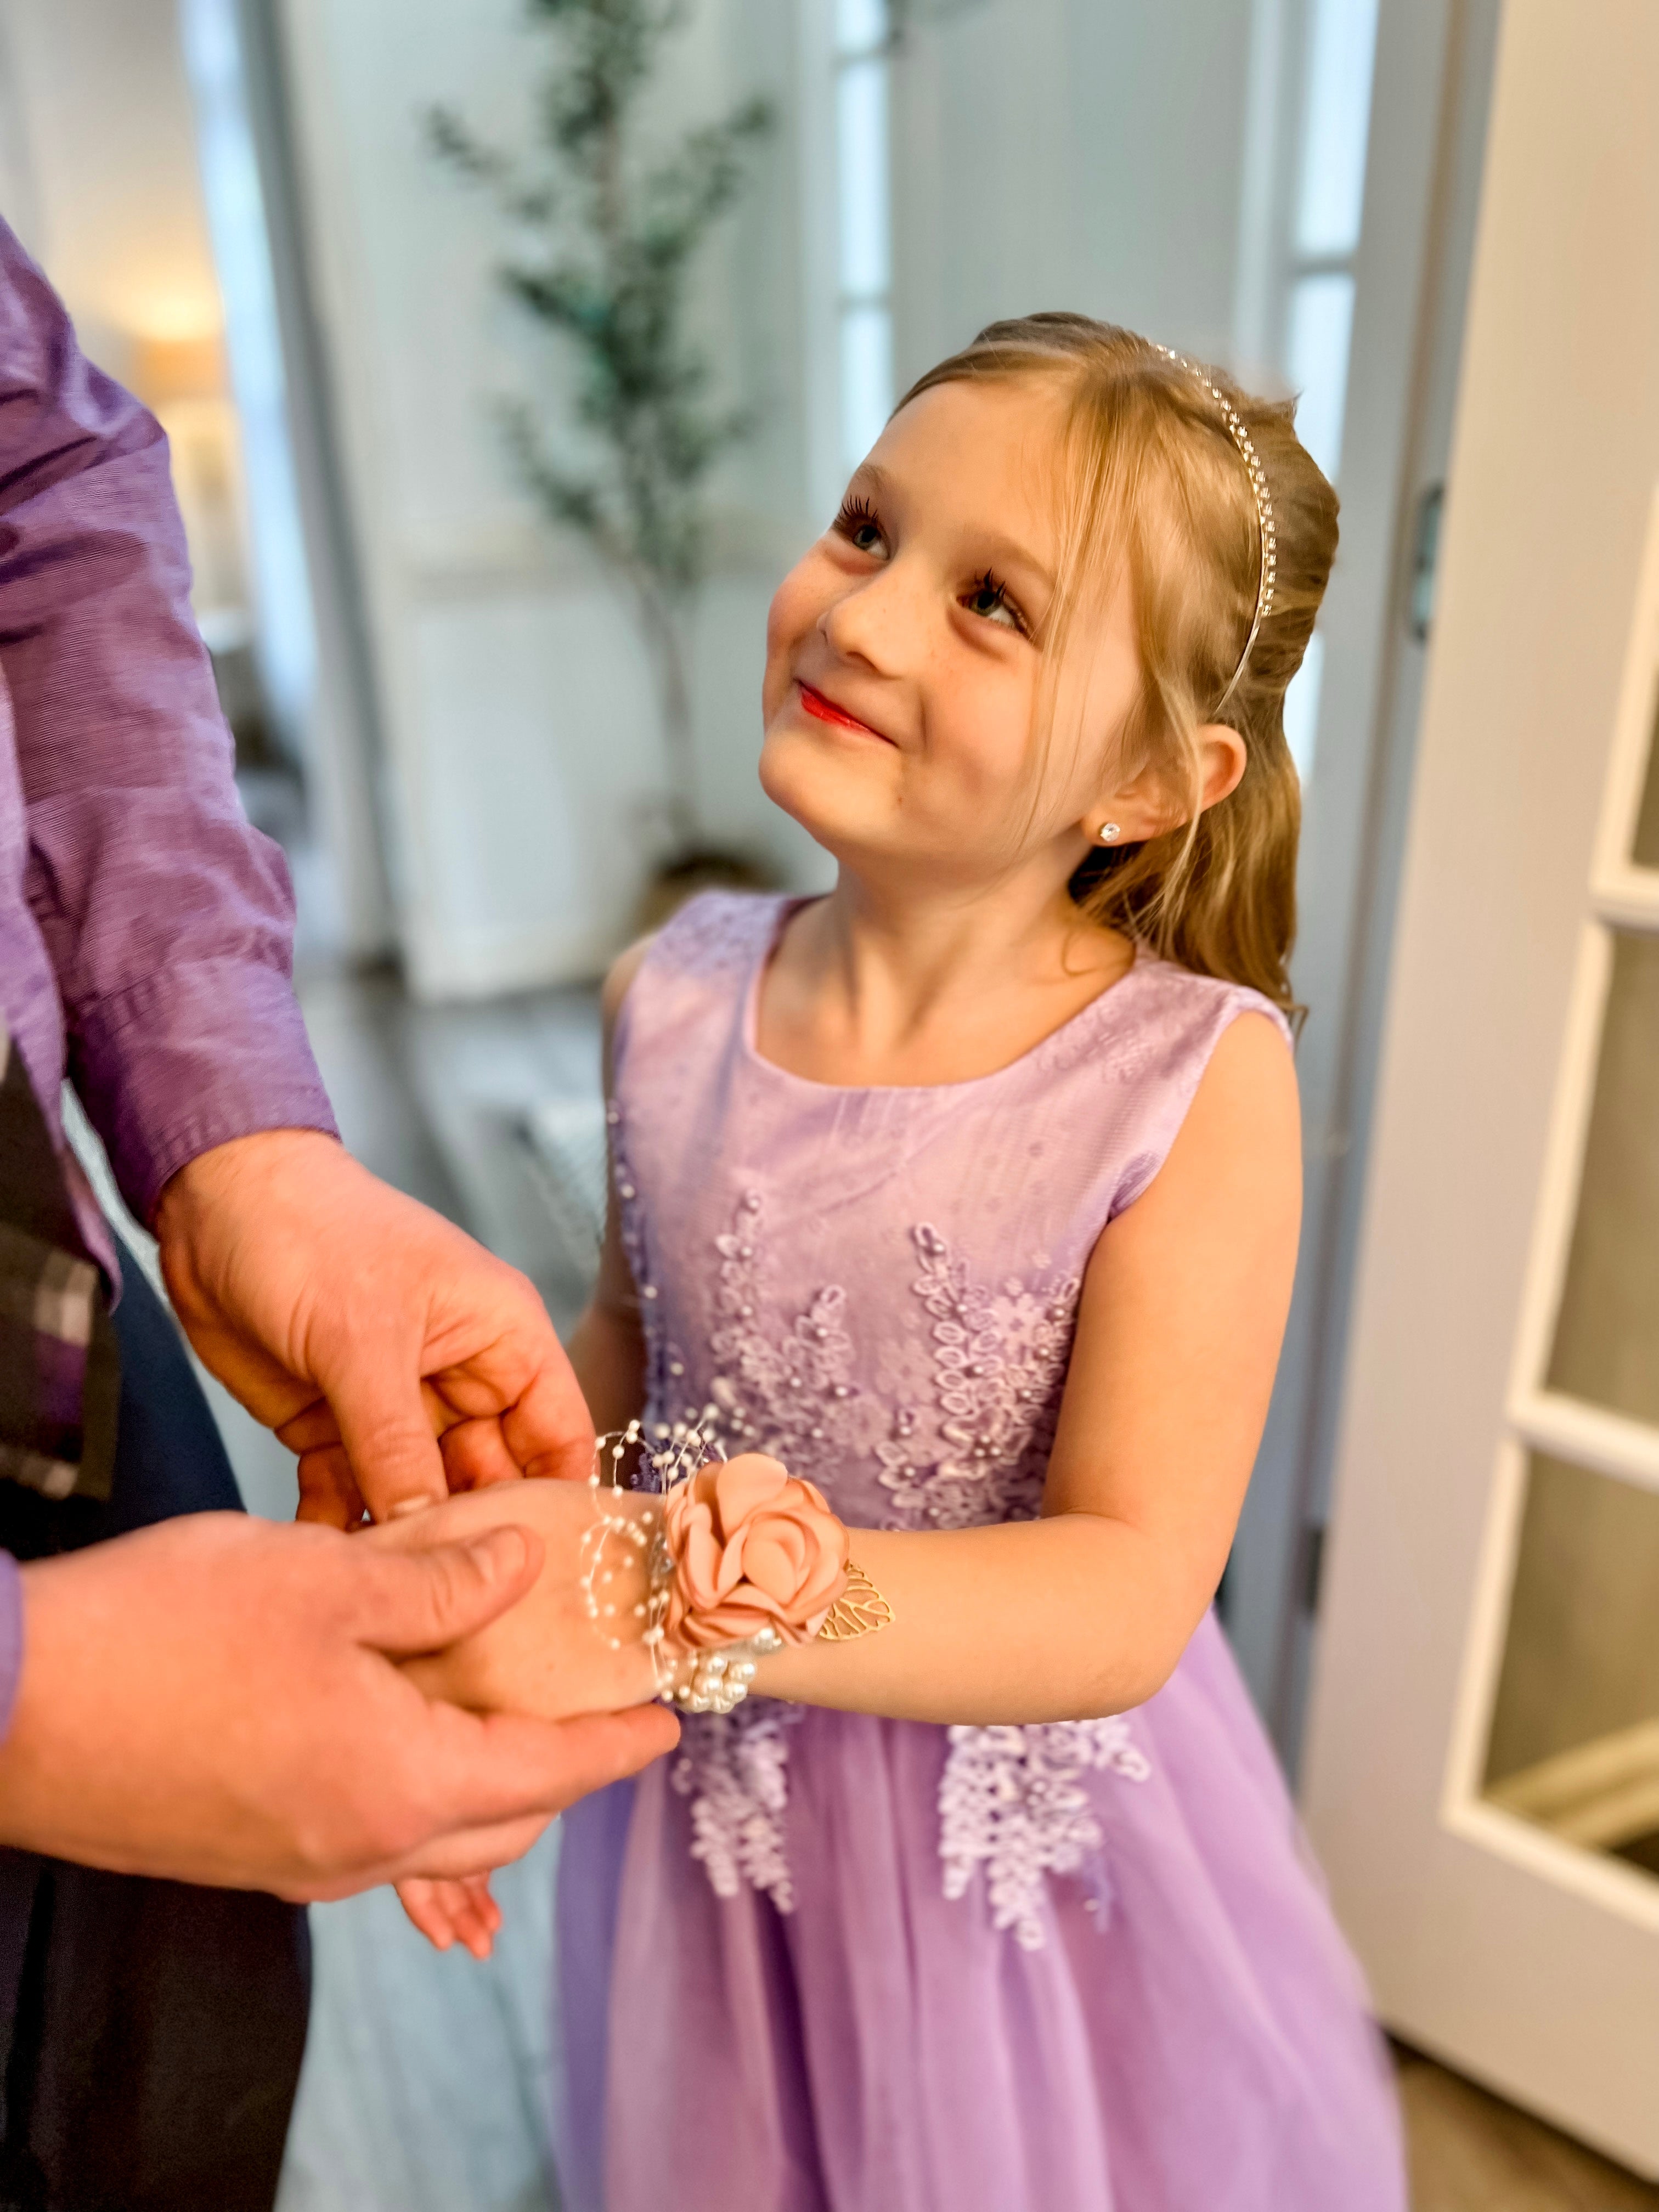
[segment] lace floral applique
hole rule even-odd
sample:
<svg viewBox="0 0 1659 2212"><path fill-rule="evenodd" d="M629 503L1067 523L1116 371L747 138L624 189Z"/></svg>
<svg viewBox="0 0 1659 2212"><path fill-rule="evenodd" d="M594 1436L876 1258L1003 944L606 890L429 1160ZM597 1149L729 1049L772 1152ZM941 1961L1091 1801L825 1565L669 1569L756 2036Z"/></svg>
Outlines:
<svg viewBox="0 0 1659 2212"><path fill-rule="evenodd" d="M1104 1838L1083 1782L1088 1772L1105 1770L1137 1783L1149 1778L1150 1763L1133 1742L1126 1719L1116 1716L1102 1720L998 1727L953 1726L939 1796L945 1895L952 1901L964 1896L976 1868L984 1865L994 1924L998 1930L1012 1929L1018 1945L1029 1950L1043 1948L1047 1875L1095 1871L1093 1907L1101 1911L1109 1896L1100 1857Z"/></svg>
<svg viewBox="0 0 1659 2212"><path fill-rule="evenodd" d="M913 1286L931 1321L932 1402L897 1409L886 1439L873 1443L898 1527L956 1527L1030 1517L1037 1511L1073 1328L1079 1280L1073 1275L1032 1285L1009 1277L996 1290L975 1283L937 1231L924 1224L912 1232L921 1270ZM963 1898L977 1865L986 1865L994 1923L1027 1948L1042 1946L1045 1877L1095 1868L1097 1905L1106 1897L1101 1832L1083 1781L1094 1770L1141 1780L1150 1770L1121 1719L993 1729L953 1728L939 1797L945 1894ZM869 1443L848 1316L843 1288L823 1285L793 1321L771 1334L764 1325L764 1197L753 1187L742 1193L730 1230L719 1236L710 1395L722 1441L731 1450L763 1449L834 1492L837 1471ZM720 1898L736 1897L745 1881L787 1913L795 1905L784 1841L790 1729L803 1711L756 1698L729 1716L688 1718L671 1782L690 1802L691 1848ZM666 1408L678 1354L661 1337L644 1276L645 1249L623 1146L615 1144L624 1242L641 1294L654 1406Z"/></svg>
<svg viewBox="0 0 1659 2212"><path fill-rule="evenodd" d="M931 1317L936 1415L924 1423L914 1408L899 1409L890 1439L876 1447L883 1485L892 1493L895 1526L955 1528L1033 1517L1037 1512L1073 1328L1080 1279L1070 1275L1036 1289L1011 1276L996 1290L974 1282L938 1231L925 1223L911 1232L922 1271L912 1287Z"/></svg>
<svg viewBox="0 0 1659 2212"><path fill-rule="evenodd" d="M725 1899L738 1896L743 1881L769 1896L780 1912L792 1911L794 1901L783 1840L783 1817L787 1805L787 1731L803 1717L803 1709L768 1700L746 1701L730 1715L687 1716L683 1723L681 1749L671 1771L671 1784L678 1793L691 1798L692 1856L703 1863L714 1893Z"/></svg>
<svg viewBox="0 0 1659 2212"><path fill-rule="evenodd" d="M846 1292L834 1284L817 1290L805 1310L775 1338L762 1327L764 1205L761 1192L752 1188L743 1193L730 1231L715 1239L720 1263L710 1348L714 1372L709 1391L721 1438L732 1450L765 1450L798 1474L823 1478L833 1492L837 1465L856 1447L850 1419L860 1393L852 1378L855 1347L846 1328Z"/></svg>
<svg viewBox="0 0 1659 2212"><path fill-rule="evenodd" d="M764 1210L763 1194L752 1187L742 1194L730 1230L715 1239L720 1267L710 1343L712 1428L727 1451L766 1450L796 1474L821 1477L832 1490L836 1468L856 1447L850 1424L859 1394L851 1378L855 1348L845 1326L846 1294L836 1285L822 1287L794 1322L773 1338L762 1325ZM794 1905L781 1830L787 1800L787 1729L802 1717L800 1709L755 1698L728 1716L690 1717L683 1724L682 1751L671 1773L674 1789L691 1800L692 1855L703 1863L717 1896L733 1897L745 1880L786 1913ZM678 1361L672 1346L665 1346L662 1366L671 1382ZM670 1402L659 1381L651 1392L653 1405Z"/></svg>
<svg viewBox="0 0 1659 2212"><path fill-rule="evenodd" d="M606 1118L611 1165L617 1201L619 1237L639 1301L639 1311L646 1356L646 1401L654 1418L670 1417L675 1395L670 1384L686 1372L684 1357L665 1338L659 1309L659 1289L650 1277L647 1242L636 1182L629 1160L622 1109L613 1099L606 1106Z"/></svg>

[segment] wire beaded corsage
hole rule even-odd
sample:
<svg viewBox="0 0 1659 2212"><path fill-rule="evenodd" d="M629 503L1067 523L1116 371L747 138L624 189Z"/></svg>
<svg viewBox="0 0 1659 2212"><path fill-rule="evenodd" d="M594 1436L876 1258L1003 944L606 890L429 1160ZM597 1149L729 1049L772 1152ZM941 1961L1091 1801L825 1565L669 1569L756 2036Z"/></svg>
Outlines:
<svg viewBox="0 0 1659 2212"><path fill-rule="evenodd" d="M618 1649L633 1625L650 1654L659 1698L687 1711L728 1713L749 1693L759 1657L820 1638L838 1642L875 1632L892 1620L891 1607L848 1558L849 1534L817 1487L763 1454L749 1453L728 1462L704 1430L684 1424L651 1437L638 1421L599 1440L590 1483L596 1499L596 1522L583 1540L582 1589L589 1617ZM618 1595L617 1546L624 1560L644 1571L644 1595L630 1603ZM656 1492L661 1499L635 1514L611 1503L629 1486ZM636 1480L627 1486L624 1471L632 1458Z"/></svg>

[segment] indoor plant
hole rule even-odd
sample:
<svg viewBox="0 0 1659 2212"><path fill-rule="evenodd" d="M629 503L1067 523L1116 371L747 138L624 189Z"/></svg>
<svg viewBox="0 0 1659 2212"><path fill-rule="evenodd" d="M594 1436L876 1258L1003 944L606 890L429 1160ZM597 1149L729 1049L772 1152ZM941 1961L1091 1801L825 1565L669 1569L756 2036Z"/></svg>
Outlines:
<svg viewBox="0 0 1659 2212"><path fill-rule="evenodd" d="M665 838L648 903L661 910L702 883L761 881L753 860L710 840L700 805L688 676L688 632L709 544L708 476L718 456L746 432L750 418L712 398L712 368L690 330L689 287L699 250L744 187L746 154L772 125L769 105L755 98L665 143L650 143L640 111L671 37L686 23L695 0L527 0L532 25L551 46L536 104L541 143L521 155L483 142L452 107L434 106L425 118L431 145L447 162L495 195L510 234L496 276L510 298L559 339L574 379L539 404L523 398L498 403L503 430L522 478L550 521L586 538L629 600L653 670L665 752Z"/></svg>

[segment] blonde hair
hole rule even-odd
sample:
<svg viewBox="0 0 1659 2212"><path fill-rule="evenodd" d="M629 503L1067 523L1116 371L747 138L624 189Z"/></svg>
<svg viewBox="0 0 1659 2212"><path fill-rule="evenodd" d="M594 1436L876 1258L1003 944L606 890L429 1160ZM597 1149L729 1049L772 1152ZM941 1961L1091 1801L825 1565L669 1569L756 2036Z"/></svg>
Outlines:
<svg viewBox="0 0 1659 2212"><path fill-rule="evenodd" d="M923 374L898 404L945 383L1042 377L1060 382L1067 395L1063 550L1055 608L1043 644L1051 663L1104 574L1120 563L1131 587L1143 689L1120 741L1126 761L1150 768L1173 795L1186 794L1191 817L1171 832L1085 864L1072 888L1082 912L1192 970L1249 985L1295 1014L1287 966L1295 935L1300 785L1283 732L1284 694L1303 659L1337 550L1337 495L1293 434L1293 404L1255 398L1216 369L1201 370L1237 410L1265 471L1279 542L1273 606L1229 695L1256 608L1261 557L1259 519L1248 469L1218 405L1191 368L1131 332L1075 314L1044 313L989 325L967 348ZM1229 797L1199 812L1199 728L1218 720L1245 741L1243 778Z"/></svg>

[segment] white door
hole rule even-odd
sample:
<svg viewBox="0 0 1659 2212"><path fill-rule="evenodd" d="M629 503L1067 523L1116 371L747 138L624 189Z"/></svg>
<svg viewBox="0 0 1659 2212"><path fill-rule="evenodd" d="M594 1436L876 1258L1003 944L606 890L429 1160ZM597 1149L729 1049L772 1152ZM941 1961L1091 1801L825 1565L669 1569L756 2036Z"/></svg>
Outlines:
<svg viewBox="0 0 1659 2212"><path fill-rule="evenodd" d="M1659 2177L1659 11L1650 0L1509 0L1503 21L1339 1447L1336 1503L1303 1795L1311 1832L1389 2026L1644 2172Z"/></svg>

